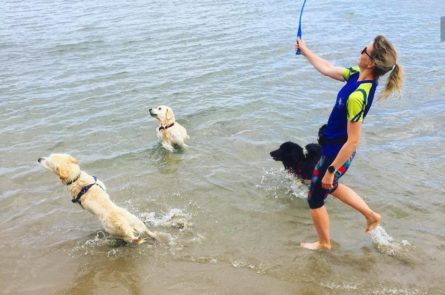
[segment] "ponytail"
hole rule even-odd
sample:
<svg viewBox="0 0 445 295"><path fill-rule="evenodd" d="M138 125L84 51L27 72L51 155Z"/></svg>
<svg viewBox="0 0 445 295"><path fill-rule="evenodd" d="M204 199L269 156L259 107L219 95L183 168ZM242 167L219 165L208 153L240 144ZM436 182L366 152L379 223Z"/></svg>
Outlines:
<svg viewBox="0 0 445 295"><path fill-rule="evenodd" d="M391 71L390 75L383 91L379 97L384 99L388 97L396 91L400 96L401 92L403 83L403 69L397 62L397 54L396 50L390 41L389 41L383 36L380 35L375 37L373 45L373 49L371 55L375 63L374 74L377 79L382 76Z"/></svg>
<svg viewBox="0 0 445 295"><path fill-rule="evenodd" d="M385 99L395 92L399 95L401 95L402 88L403 84L404 73L403 69L400 65L396 64L395 64L390 74L384 89L381 94L379 98L381 99Z"/></svg>

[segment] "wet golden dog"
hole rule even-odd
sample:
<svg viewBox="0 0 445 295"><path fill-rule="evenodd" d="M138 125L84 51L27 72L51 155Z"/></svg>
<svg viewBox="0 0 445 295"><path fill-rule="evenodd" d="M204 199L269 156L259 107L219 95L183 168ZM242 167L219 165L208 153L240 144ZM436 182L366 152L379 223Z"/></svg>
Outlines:
<svg viewBox="0 0 445 295"><path fill-rule="evenodd" d="M78 164L80 162L69 154L52 154L48 157L39 158L38 161L42 166L56 174L62 183L66 185L74 203L78 203L85 209L89 211L99 219L106 232L129 243L139 244L144 242L147 235L155 240L159 241L160 233L151 232L141 220L126 210L113 203L106 191L105 185L94 177L81 170Z"/></svg>
<svg viewBox="0 0 445 295"><path fill-rule="evenodd" d="M166 149L173 152L175 150L175 146L183 148L188 146L185 143L185 139L188 139L189 137L185 128L175 121L175 117L173 112L171 108L167 106L162 105L155 108L150 108L149 111L150 115L158 120L160 124L157 129L157 136L161 142L162 146Z"/></svg>

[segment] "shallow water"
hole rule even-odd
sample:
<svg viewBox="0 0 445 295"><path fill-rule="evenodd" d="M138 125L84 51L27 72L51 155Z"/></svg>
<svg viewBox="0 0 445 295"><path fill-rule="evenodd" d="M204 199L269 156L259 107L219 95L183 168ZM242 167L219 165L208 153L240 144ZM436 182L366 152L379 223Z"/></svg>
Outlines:
<svg viewBox="0 0 445 295"><path fill-rule="evenodd" d="M0 11L0 128L2 135L0 147L0 241L0 283L3 294L445 294L444 172L445 43L440 43L439 20L445 13L445 1L343 1L307 2L303 23L303 35L311 49L338 65L354 65L360 50L379 32L395 42L407 75L403 98L376 103L365 121L362 144L349 172L343 179L383 216L383 225L370 235L365 235L363 218L335 199L328 200L334 251L311 252L298 248L299 243L316 238L305 200L306 188L291 178L267 154L287 139L303 144L313 142L318 128L327 118L340 84L318 75L302 57L294 57L293 46L300 3L289 1L113 1L43 1L21 2L5 0ZM139 216L150 228L173 235L170 245L145 244L138 247L124 245L105 234L95 218L72 203L56 177L39 167L36 160L53 152L68 152L80 159L82 169L102 179L114 201ZM171 154L162 149L155 136L156 123L148 116L148 108L161 104L170 105L191 136L188 150Z"/></svg>

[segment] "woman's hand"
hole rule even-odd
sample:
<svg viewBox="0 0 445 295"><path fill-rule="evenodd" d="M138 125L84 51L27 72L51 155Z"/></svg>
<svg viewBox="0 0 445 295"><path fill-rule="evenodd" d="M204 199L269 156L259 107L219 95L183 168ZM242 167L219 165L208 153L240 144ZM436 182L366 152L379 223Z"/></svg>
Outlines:
<svg viewBox="0 0 445 295"><path fill-rule="evenodd" d="M305 55L305 53L307 49L307 47L305 43L302 39L297 39L295 43L295 51L300 50L301 54L304 55Z"/></svg>
<svg viewBox="0 0 445 295"><path fill-rule="evenodd" d="M322 180L322 182L321 184L324 189L328 190L333 188L334 177L334 173L330 173L326 171Z"/></svg>

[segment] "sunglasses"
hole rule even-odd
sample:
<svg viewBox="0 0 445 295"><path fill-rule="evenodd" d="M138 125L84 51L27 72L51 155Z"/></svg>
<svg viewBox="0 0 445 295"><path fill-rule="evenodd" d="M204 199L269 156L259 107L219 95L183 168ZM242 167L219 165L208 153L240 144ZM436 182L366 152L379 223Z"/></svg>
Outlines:
<svg viewBox="0 0 445 295"><path fill-rule="evenodd" d="M369 53L368 55L367 48L368 47L364 47L362 51L361 50L361 54L366 54L369 58L373 60L374 59Z"/></svg>

